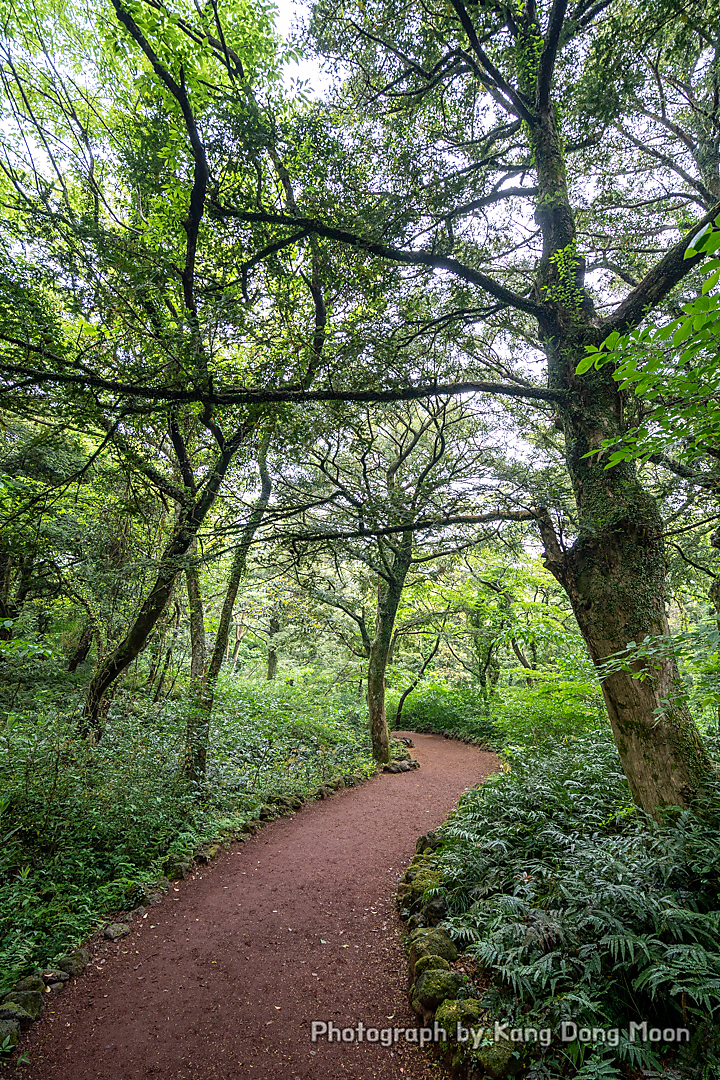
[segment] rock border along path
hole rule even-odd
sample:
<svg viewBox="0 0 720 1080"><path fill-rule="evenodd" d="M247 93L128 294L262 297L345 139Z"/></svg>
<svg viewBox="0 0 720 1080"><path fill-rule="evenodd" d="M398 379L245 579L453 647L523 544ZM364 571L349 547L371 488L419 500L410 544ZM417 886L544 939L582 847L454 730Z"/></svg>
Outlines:
<svg viewBox="0 0 720 1080"><path fill-rule="evenodd" d="M276 820L244 843L233 843L217 860L172 886L166 897L131 927L131 934L116 943L92 941L94 960L73 987L49 1001L45 1014L18 1046L31 1060L20 1072L25 1080L321 1080L327 1078L428 1080L444 1075L425 1053L402 1039L389 1049L378 1044L311 1042L311 1021L333 1022L336 1026L416 1027L420 1024L407 1003L407 966L394 898L398 880L413 855L417 836L441 825L463 792L499 767L493 754L437 736L412 734L420 770L397 774L379 774L361 787L340 791L325 801L308 804L292 817Z"/></svg>

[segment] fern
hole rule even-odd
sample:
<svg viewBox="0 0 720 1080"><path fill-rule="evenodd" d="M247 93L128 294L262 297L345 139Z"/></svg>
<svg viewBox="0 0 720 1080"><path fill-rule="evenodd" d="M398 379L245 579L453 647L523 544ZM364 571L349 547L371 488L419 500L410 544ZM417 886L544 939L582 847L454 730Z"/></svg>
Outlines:
<svg viewBox="0 0 720 1080"><path fill-rule="evenodd" d="M658 825L635 810L610 737L598 732L577 738L560 747L544 746L541 753L524 747L505 752L512 768L466 794L442 830L444 842L437 858L451 933L475 956L491 985L476 990L492 1014L517 1017L518 1023L554 1026L571 1019L580 1027L620 1029L619 1045L525 1047L526 1063L536 1076L620 1077L622 1067L660 1069L671 1062L676 1077L696 1077L700 1054L703 1069L720 1064L720 1040L713 1023L720 1010L720 790L698 812L684 811ZM690 1045L645 1044L627 1039L628 1023L645 1021L658 1029L688 1027L700 1033Z"/></svg>

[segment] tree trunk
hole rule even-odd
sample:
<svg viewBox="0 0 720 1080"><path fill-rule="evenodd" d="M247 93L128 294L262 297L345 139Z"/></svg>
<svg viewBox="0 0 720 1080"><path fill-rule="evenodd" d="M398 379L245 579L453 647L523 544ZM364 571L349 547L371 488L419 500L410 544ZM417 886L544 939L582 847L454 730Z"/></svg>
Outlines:
<svg viewBox="0 0 720 1080"><path fill-rule="evenodd" d="M83 630L79 641L68 662L68 672L75 672L80 664L84 663L90 650L92 644L93 634L92 625L86 624Z"/></svg>
<svg viewBox="0 0 720 1080"><path fill-rule="evenodd" d="M245 526L234 555L213 649L207 668L195 694L192 711L193 719L192 743L188 741L184 770L186 778L193 782L198 782L206 775L210 719L213 707L217 681L226 651L233 610L240 583L246 572L247 556L255 534L261 522L271 494L271 482L267 466L267 451L275 424L270 424L262 436L258 454L258 460L261 482L261 493ZM238 636L233 662L233 668L240 642Z"/></svg>
<svg viewBox="0 0 720 1080"><path fill-rule="evenodd" d="M267 657L267 668L266 677L268 681L273 680L276 676L278 664L278 657L277 650L273 644L273 640L275 636L279 631L280 625L278 617L274 615L270 618L269 627L269 639Z"/></svg>
<svg viewBox="0 0 720 1080"><path fill-rule="evenodd" d="M415 689L428 666L438 651L441 639L440 635L438 635L431 651L428 656L424 660L420 669L416 677L410 685L403 693L400 697L396 711L394 722L394 727L396 730L400 728L400 723L405 702L410 693Z"/></svg>
<svg viewBox="0 0 720 1080"><path fill-rule="evenodd" d="M193 560L185 569L188 603L191 656L190 685L190 705L186 722L185 740L184 775L192 781L199 781L205 775L209 734L209 714L203 704L203 682L206 654L206 640L203 608L197 562ZM195 537L190 550L194 556L197 550L197 541Z"/></svg>
<svg viewBox="0 0 720 1080"><path fill-rule="evenodd" d="M593 485L579 493L581 533L571 548L563 553L547 519L542 525L547 566L566 590L588 650L599 669L610 657L625 653L630 643L641 643L645 637L669 634L665 610L665 565L662 537L662 521L655 502L620 467L595 476ZM658 657L650 671L641 681L630 672L618 671L602 679L602 690L618 750L635 802L650 815L663 805L687 805L701 785L710 764L686 705L679 700L683 689L674 659ZM637 662L632 666L636 674L645 667Z"/></svg>
<svg viewBox="0 0 720 1080"><path fill-rule="evenodd" d="M624 429L623 394L608 365L578 378L575 371L589 344L598 345L604 336L591 296L585 289L585 264L577 252L574 216L569 202L561 139L555 109L547 98L548 82L542 94L539 88L529 133L537 174L538 191L535 216L543 237L543 252L536 275L535 297L545 307L539 329L548 359L549 387L560 392L557 421L565 436L566 462L577 506L577 538L569 550L562 548L546 511L539 519L548 567L566 590L588 649L597 666L649 635L666 635L663 527L658 507L637 479L635 467L627 462L606 470L603 440L621 440ZM710 764L687 708L676 700L680 688L676 663L670 658L658 660L659 670L641 681L628 672L617 672L602 681L602 689L622 764L636 803L651 815L662 805L685 805L699 787Z"/></svg>
<svg viewBox="0 0 720 1080"><path fill-rule="evenodd" d="M125 637L99 665L92 678L88 688L83 714L78 727L79 734L91 737L95 742L100 740L106 707L104 701L107 690L140 653L149 635L165 608L171 596L176 578L182 566L182 561L194 538L195 531L184 518L177 526L161 557L154 585L142 604L136 618Z"/></svg>
<svg viewBox="0 0 720 1080"><path fill-rule="evenodd" d="M378 588L378 609L376 621L376 633L371 645L368 665L367 688L367 699L373 758L382 765L389 761L389 734L385 706L385 678L395 619L410 561L412 539L410 533L401 542L403 547L393 560L391 581L382 580Z"/></svg>
<svg viewBox="0 0 720 1080"><path fill-rule="evenodd" d="M519 644L514 637L511 640L512 649L524 669L531 670L531 666L521 649ZM533 683L530 677L526 676L526 682L529 687L532 687Z"/></svg>
<svg viewBox="0 0 720 1080"><path fill-rule="evenodd" d="M240 625L237 625L235 629L235 640L232 654L229 661L230 671L233 675L236 670L240 649L244 635L244 631Z"/></svg>
<svg viewBox="0 0 720 1080"><path fill-rule="evenodd" d="M154 585L142 604L133 624L124 638L98 666L89 685L82 717L78 727L79 733L97 740L101 737L105 695L108 689L143 649L148 637L164 610L171 596L176 578L184 563L184 558L207 514L213 505L235 453L254 425L249 422L240 426L231 439L226 441L196 500L183 505L178 522L160 560Z"/></svg>
<svg viewBox="0 0 720 1080"><path fill-rule="evenodd" d="M206 639L203 607L200 586L198 563L194 560L185 567L186 584L188 597L188 608L191 651L191 669L190 674L192 687L196 686L202 679L205 667L206 651ZM190 553L194 556L197 551L197 539L194 538L190 548Z"/></svg>

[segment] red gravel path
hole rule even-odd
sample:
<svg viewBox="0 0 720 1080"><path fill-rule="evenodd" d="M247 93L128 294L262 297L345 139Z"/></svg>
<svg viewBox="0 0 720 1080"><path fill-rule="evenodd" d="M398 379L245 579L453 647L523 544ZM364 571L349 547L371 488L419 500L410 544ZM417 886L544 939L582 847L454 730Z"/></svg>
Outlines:
<svg viewBox="0 0 720 1080"><path fill-rule="evenodd" d="M420 1023L407 1004L407 971L394 899L397 881L412 856L418 835L441 824L464 789L478 783L498 766L493 754L435 736L413 735L422 769L408 773L379 775L359 788L346 790L267 826L244 844L235 844L193 878L177 884L119 944L94 942L94 961L72 988L49 1000L46 1014L21 1043L31 1062L21 1071L25 1080L236 1080L323 1080L327 1078L428 1080L442 1075L426 1054L401 1040L390 1049L374 1044L310 1042L311 1020L331 1021L338 1026L416 1027Z"/></svg>

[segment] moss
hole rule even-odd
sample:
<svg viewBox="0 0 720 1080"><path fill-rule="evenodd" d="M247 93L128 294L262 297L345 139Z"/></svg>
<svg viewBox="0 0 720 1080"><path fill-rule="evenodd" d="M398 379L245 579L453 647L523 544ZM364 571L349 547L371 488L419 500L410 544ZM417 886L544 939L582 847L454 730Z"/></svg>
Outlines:
<svg viewBox="0 0 720 1080"><path fill-rule="evenodd" d="M518 1072L521 1066L520 1058L515 1055L515 1049L512 1044L501 1042L493 1043L471 1052L471 1057L482 1069L486 1075L496 1080L501 1080Z"/></svg>
<svg viewBox="0 0 720 1080"><path fill-rule="evenodd" d="M411 997L412 1003L417 1012L424 1014L431 1013L444 1001L448 999L456 999L460 990L464 984L463 977L454 972L435 969L429 969L422 974L414 986Z"/></svg>
<svg viewBox="0 0 720 1080"><path fill-rule="evenodd" d="M415 964L414 971L415 976L418 977L425 971L430 969L439 970L450 970L450 964L445 958L434 954L426 954L418 958Z"/></svg>
<svg viewBox="0 0 720 1080"><path fill-rule="evenodd" d="M462 1000L446 999L441 1003L436 1012L435 1018L440 1028L444 1029L450 1038L455 1038L458 1024L466 1029L479 1026L482 1010L479 1000L472 998Z"/></svg>
<svg viewBox="0 0 720 1080"><path fill-rule="evenodd" d="M415 966L419 958L432 955L440 957L451 963L457 959L458 954L456 946L446 931L437 928L416 930L410 940L410 947L409 960L411 977L414 977Z"/></svg>
<svg viewBox="0 0 720 1080"><path fill-rule="evenodd" d="M13 1009L19 1009L30 1015L34 1021L39 1019L45 1009L44 994L36 991L22 991L12 990L5 998L2 1003L2 1010Z"/></svg>
<svg viewBox="0 0 720 1080"><path fill-rule="evenodd" d="M7 1047L12 1048L16 1046L19 1038L19 1029L18 1024L10 1020L0 1020L0 1047L3 1047L7 1039Z"/></svg>

